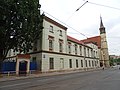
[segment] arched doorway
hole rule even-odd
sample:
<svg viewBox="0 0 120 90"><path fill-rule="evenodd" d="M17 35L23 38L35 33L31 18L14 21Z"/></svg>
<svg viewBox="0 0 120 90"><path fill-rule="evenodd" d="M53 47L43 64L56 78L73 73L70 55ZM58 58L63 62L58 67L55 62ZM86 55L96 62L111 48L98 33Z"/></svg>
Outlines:
<svg viewBox="0 0 120 90"><path fill-rule="evenodd" d="M22 60L24 61L19 62L19 75L26 75L27 73L27 61Z"/></svg>
<svg viewBox="0 0 120 90"><path fill-rule="evenodd" d="M30 67L30 55L28 54L19 54L17 55L16 64L16 75L23 75L21 74L25 75L29 73Z"/></svg>

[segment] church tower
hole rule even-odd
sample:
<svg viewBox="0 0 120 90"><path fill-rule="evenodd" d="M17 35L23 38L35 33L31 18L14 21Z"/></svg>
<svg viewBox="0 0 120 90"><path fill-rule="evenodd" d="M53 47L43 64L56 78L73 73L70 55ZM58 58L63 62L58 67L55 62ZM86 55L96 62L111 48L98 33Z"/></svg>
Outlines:
<svg viewBox="0 0 120 90"><path fill-rule="evenodd" d="M101 42L100 55L100 62L103 67L109 67L110 66L109 62L109 58L108 47L107 43L106 34L105 28L102 21L102 18L100 16L100 29L99 27L100 32Z"/></svg>

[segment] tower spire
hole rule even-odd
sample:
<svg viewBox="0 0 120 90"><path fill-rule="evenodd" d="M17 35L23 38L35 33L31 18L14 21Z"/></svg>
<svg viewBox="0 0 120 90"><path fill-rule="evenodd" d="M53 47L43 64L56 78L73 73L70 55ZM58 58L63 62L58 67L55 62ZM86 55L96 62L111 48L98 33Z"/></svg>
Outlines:
<svg viewBox="0 0 120 90"><path fill-rule="evenodd" d="M105 33L105 28L102 21L102 17L100 15L100 26L99 31L100 29L100 34Z"/></svg>
<svg viewBox="0 0 120 90"><path fill-rule="evenodd" d="M102 17L100 15L100 28L104 27L102 20Z"/></svg>

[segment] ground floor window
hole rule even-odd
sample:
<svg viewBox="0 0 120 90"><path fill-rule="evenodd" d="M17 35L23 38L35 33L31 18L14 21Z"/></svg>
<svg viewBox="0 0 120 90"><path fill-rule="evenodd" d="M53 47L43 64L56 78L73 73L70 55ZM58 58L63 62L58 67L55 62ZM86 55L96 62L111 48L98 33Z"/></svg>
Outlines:
<svg viewBox="0 0 120 90"><path fill-rule="evenodd" d="M95 60L95 66L97 66L97 62Z"/></svg>
<svg viewBox="0 0 120 90"><path fill-rule="evenodd" d="M81 60L81 67L83 67L83 60Z"/></svg>
<svg viewBox="0 0 120 90"><path fill-rule="evenodd" d="M94 68L94 62L92 60L92 65Z"/></svg>
<svg viewBox="0 0 120 90"><path fill-rule="evenodd" d="M76 68L78 68L78 59L76 59Z"/></svg>
<svg viewBox="0 0 120 90"><path fill-rule="evenodd" d="M49 67L50 69L54 69L54 58L50 58L49 61Z"/></svg>
<svg viewBox="0 0 120 90"><path fill-rule="evenodd" d="M72 59L69 59L69 65L71 69L72 67Z"/></svg>
<svg viewBox="0 0 120 90"><path fill-rule="evenodd" d="M87 60L85 60L85 64L87 68Z"/></svg>
<svg viewBox="0 0 120 90"><path fill-rule="evenodd" d="M91 63L89 59L89 67L91 67Z"/></svg>

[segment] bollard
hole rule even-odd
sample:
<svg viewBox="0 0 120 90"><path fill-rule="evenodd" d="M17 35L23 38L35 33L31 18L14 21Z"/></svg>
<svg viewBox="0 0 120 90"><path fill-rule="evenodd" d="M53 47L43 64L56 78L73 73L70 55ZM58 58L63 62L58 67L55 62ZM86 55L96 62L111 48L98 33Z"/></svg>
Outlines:
<svg viewBox="0 0 120 90"><path fill-rule="evenodd" d="M8 72L8 76L10 76L10 72Z"/></svg>

